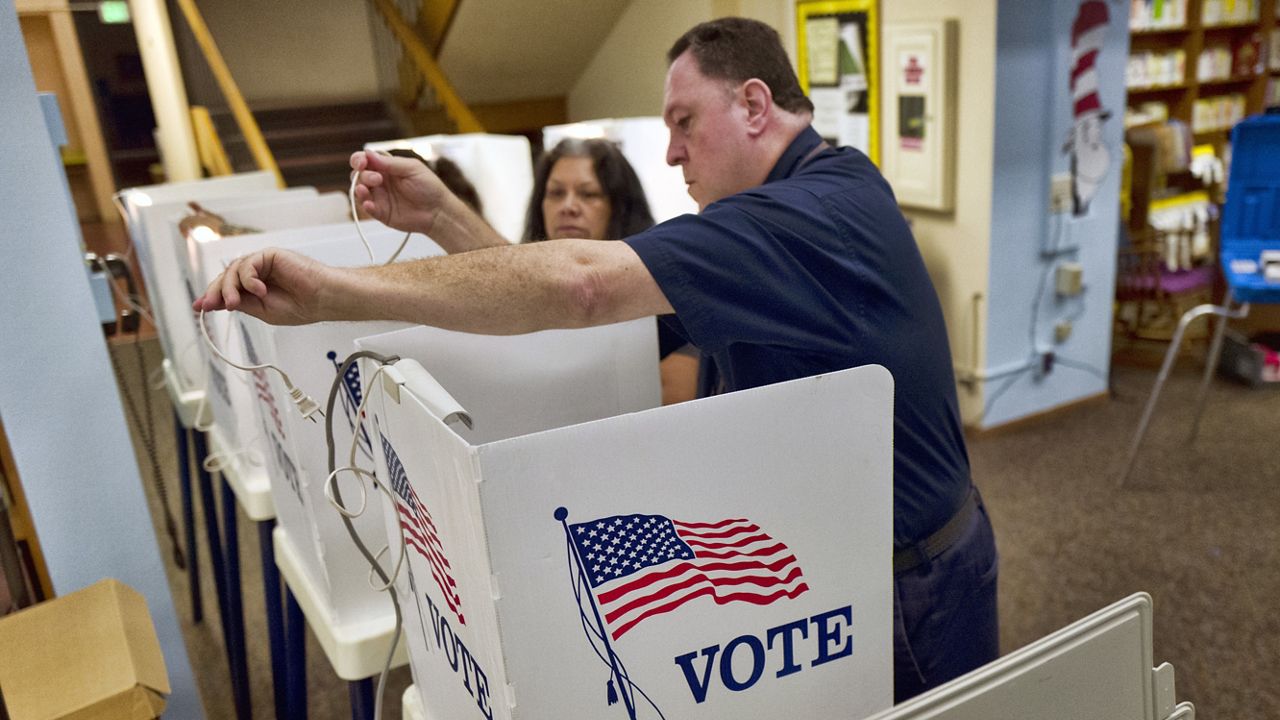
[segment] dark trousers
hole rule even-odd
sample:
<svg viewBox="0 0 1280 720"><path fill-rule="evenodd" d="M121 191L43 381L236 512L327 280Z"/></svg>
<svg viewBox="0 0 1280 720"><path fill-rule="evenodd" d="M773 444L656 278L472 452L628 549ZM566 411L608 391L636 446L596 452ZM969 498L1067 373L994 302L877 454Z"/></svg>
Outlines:
<svg viewBox="0 0 1280 720"><path fill-rule="evenodd" d="M894 578L894 649L895 703L901 702L996 659L998 655L997 584L998 559L991 525L985 508L978 497L978 505L962 535L949 547L930 561Z"/></svg>

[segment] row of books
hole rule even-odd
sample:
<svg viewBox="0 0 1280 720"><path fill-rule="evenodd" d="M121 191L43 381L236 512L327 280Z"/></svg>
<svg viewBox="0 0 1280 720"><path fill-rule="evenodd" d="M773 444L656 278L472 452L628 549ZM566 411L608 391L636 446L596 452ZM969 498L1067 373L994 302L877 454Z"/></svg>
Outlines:
<svg viewBox="0 0 1280 720"><path fill-rule="evenodd" d="M1194 102L1192 116L1192 128L1194 132L1201 133L1228 129L1245 118L1246 108L1246 99L1244 95L1239 93L1230 94L1199 99Z"/></svg>
<svg viewBox="0 0 1280 720"><path fill-rule="evenodd" d="M1138 31L1182 28L1187 25L1187 0L1130 0L1130 29ZM1210 26L1257 22L1260 16L1260 0L1203 0L1201 8L1201 23L1205 26Z"/></svg>
<svg viewBox="0 0 1280 720"><path fill-rule="evenodd" d="M1183 83L1185 76L1186 52L1181 49L1163 51L1147 51L1131 53L1126 70L1126 85L1132 89L1162 86Z"/></svg>
<svg viewBox="0 0 1280 720"><path fill-rule="evenodd" d="M1150 30L1183 27L1187 24L1186 9L1186 0L1130 0L1130 29L1135 30Z"/></svg>

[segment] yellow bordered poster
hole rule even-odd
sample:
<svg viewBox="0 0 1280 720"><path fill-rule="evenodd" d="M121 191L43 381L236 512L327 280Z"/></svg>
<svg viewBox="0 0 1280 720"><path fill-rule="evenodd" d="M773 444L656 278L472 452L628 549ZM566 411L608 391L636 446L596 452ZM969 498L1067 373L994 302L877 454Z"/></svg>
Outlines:
<svg viewBox="0 0 1280 720"><path fill-rule="evenodd" d="M832 144L855 146L864 152L876 163L880 162L879 56L878 0L798 0L796 4L797 50L800 84L815 105L814 128Z"/></svg>

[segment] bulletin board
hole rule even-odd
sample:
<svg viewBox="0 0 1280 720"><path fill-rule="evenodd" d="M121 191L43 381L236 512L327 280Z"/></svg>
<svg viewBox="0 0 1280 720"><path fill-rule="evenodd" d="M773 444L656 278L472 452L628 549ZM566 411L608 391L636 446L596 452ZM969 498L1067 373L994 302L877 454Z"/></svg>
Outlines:
<svg viewBox="0 0 1280 720"><path fill-rule="evenodd" d="M800 85L815 105L813 126L829 143L855 147L867 154L873 162L880 164L880 97L878 0L798 0L796 4L797 50Z"/></svg>

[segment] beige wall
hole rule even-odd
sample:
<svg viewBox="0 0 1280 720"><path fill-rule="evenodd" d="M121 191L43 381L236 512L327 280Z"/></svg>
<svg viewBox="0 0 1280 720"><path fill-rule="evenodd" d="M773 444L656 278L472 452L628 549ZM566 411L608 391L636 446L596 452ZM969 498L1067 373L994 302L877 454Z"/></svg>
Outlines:
<svg viewBox="0 0 1280 720"><path fill-rule="evenodd" d="M202 0L197 4L240 90L249 102L304 102L377 97L378 91L367 2L348 0L277 0L249 5L237 0ZM173 10L172 18L180 44L181 62L186 66L196 63L190 89L193 104L198 99L212 105L222 105L221 99L208 99L209 91L215 88L199 54L187 38L186 24L180 12Z"/></svg>
<svg viewBox="0 0 1280 720"><path fill-rule="evenodd" d="M943 305L955 367L960 373L984 367L986 338L985 318L989 268L994 133L996 30L997 0L896 0L881 3L882 24L956 18L959 26L956 153L956 193L954 213L906 211ZM972 393L962 386L958 390L962 414L968 424L981 416L983 399L980 389ZM973 296L979 292L985 297L976 317ZM891 59L882 57L882 67L889 67Z"/></svg>
<svg viewBox="0 0 1280 720"><path fill-rule="evenodd" d="M738 15L758 19L771 25L778 30L794 63L795 36L792 3L775 0L635 0L624 12L570 91L568 99L568 114L571 121L601 118L657 115L661 113L663 87L666 71L666 52L677 38L697 23L721 16Z"/></svg>

